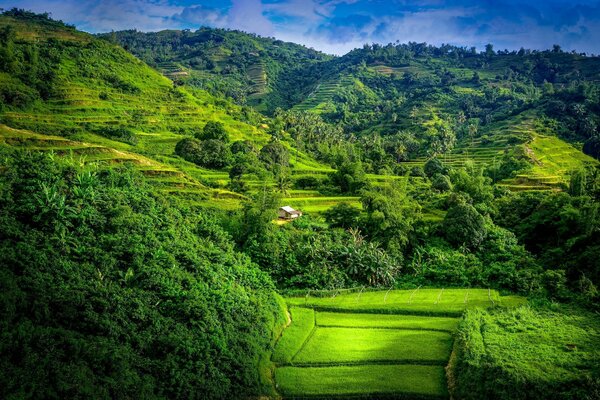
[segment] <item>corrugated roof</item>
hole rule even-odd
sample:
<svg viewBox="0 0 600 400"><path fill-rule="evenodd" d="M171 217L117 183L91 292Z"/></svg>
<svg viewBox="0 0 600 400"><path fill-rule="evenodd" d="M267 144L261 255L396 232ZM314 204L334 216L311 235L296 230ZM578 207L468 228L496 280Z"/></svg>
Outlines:
<svg viewBox="0 0 600 400"><path fill-rule="evenodd" d="M280 209L285 211L289 213L291 213L297 211L290 206L282 206L284 207L280 207Z"/></svg>

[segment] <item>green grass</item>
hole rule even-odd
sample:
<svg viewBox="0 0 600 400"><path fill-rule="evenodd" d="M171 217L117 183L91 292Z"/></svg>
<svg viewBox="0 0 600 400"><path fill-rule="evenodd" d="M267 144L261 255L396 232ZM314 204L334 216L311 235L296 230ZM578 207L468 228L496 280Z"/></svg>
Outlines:
<svg viewBox="0 0 600 400"><path fill-rule="evenodd" d="M393 315L363 314L355 313L351 314L328 312L317 312L316 317L318 327L338 327L361 328L383 328L437 330L451 332L455 330L458 324L458 318L440 317L429 317L409 315Z"/></svg>
<svg viewBox="0 0 600 400"><path fill-rule="evenodd" d="M315 332L299 353L292 360L294 364L321 364L366 363L370 364L389 361L405 363L433 363L445 365L448 359L452 345L452 336L446 332L374 328L336 328L318 327Z"/></svg>
<svg viewBox="0 0 600 400"><path fill-rule="evenodd" d="M318 310L394 314L437 315L446 316L460 316L465 309L476 307L489 307L496 304L510 306L520 304L526 300L513 296L501 297L497 291L484 289L420 289L416 290L393 290L388 293L384 291L342 294L332 297L295 297L286 299L289 305L301 305L314 308Z"/></svg>
<svg viewBox="0 0 600 400"><path fill-rule="evenodd" d="M472 310L467 313L459 328L456 349L457 356L450 365L450 372L453 377L456 398L483 398L487 397L524 399L529 398L596 398L600 390L599 372L600 348L600 317L596 314L581 309L555 305L550 308L537 309L526 306L514 309Z"/></svg>
<svg viewBox="0 0 600 400"><path fill-rule="evenodd" d="M301 397L320 396L327 397L359 395L397 395L401 392L405 397L446 397L447 392L444 368L439 366L397 365L362 365L356 366L320 367L307 368L287 367L278 368L275 372L275 377L278 384L278 390L286 396Z"/></svg>
<svg viewBox="0 0 600 400"><path fill-rule="evenodd" d="M313 332L315 325L315 319L314 310L305 308L293 307L290 310L292 324L288 328L284 330L280 339L277 343L273 353L272 360L277 363L289 363L297 352L302 348L302 346Z"/></svg>

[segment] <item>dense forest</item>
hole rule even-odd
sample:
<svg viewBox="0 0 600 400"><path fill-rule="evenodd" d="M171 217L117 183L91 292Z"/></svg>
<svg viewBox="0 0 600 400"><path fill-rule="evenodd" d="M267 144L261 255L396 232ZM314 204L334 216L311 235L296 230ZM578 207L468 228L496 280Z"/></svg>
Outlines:
<svg viewBox="0 0 600 400"><path fill-rule="evenodd" d="M554 48L547 51L501 51L419 43L367 45L338 58L302 46L237 31L208 28L147 33L131 30L91 36L44 14L14 9L0 15L0 366L0 398L245 398L333 394L302 387L301 374L327 367L352 368L356 360L319 361L319 350L294 370L293 358L311 350L309 340L320 340L319 319L338 318L328 329L338 329L358 314L393 314L417 325L425 317L456 318L425 329L428 335L448 335L439 360L426 359L418 368L435 367L442 386L430 393L395 387L393 395L468 398L600 398L600 322L597 318L600 278L600 58ZM278 207L290 204L304 213L294 221L278 219ZM426 308L410 307L414 295L439 288ZM381 290L384 305L363 306L361 295ZM494 307L468 307L470 289L489 303ZM459 310L443 304L444 291L455 294ZM339 294L356 292L356 298L331 306ZM531 361L538 352L544 357L542 366ZM377 365L384 368L391 360L375 359Z"/></svg>

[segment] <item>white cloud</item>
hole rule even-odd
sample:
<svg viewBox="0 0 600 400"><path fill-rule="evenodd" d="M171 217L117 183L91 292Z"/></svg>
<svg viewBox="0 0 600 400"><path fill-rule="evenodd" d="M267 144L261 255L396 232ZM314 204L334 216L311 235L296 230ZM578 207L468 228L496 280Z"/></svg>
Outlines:
<svg viewBox="0 0 600 400"><path fill-rule="evenodd" d="M264 14L264 9L261 0L232 0L232 4L228 14L228 24L230 28L254 33L265 36L272 36L274 32L273 26L271 22Z"/></svg>

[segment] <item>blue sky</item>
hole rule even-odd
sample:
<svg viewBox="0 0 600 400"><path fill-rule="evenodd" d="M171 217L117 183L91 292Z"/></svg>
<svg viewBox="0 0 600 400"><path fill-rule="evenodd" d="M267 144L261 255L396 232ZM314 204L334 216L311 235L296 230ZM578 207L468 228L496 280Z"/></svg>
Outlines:
<svg viewBox="0 0 600 400"><path fill-rule="evenodd" d="M493 43L496 49L518 49L522 47L537 49L547 49L558 43L565 49L600 54L600 0L549 0L545 1L509 0L453 0L449 1L433 0L418 1L404 0L158 0L0 0L0 8L18 7L40 12L50 12L53 17L75 25L80 29L91 32L101 32L134 28L144 31L187 28L194 29L205 26L237 29L304 44L329 53L342 54L365 43L380 43L417 41L439 45L445 43L482 49L486 43Z"/></svg>

